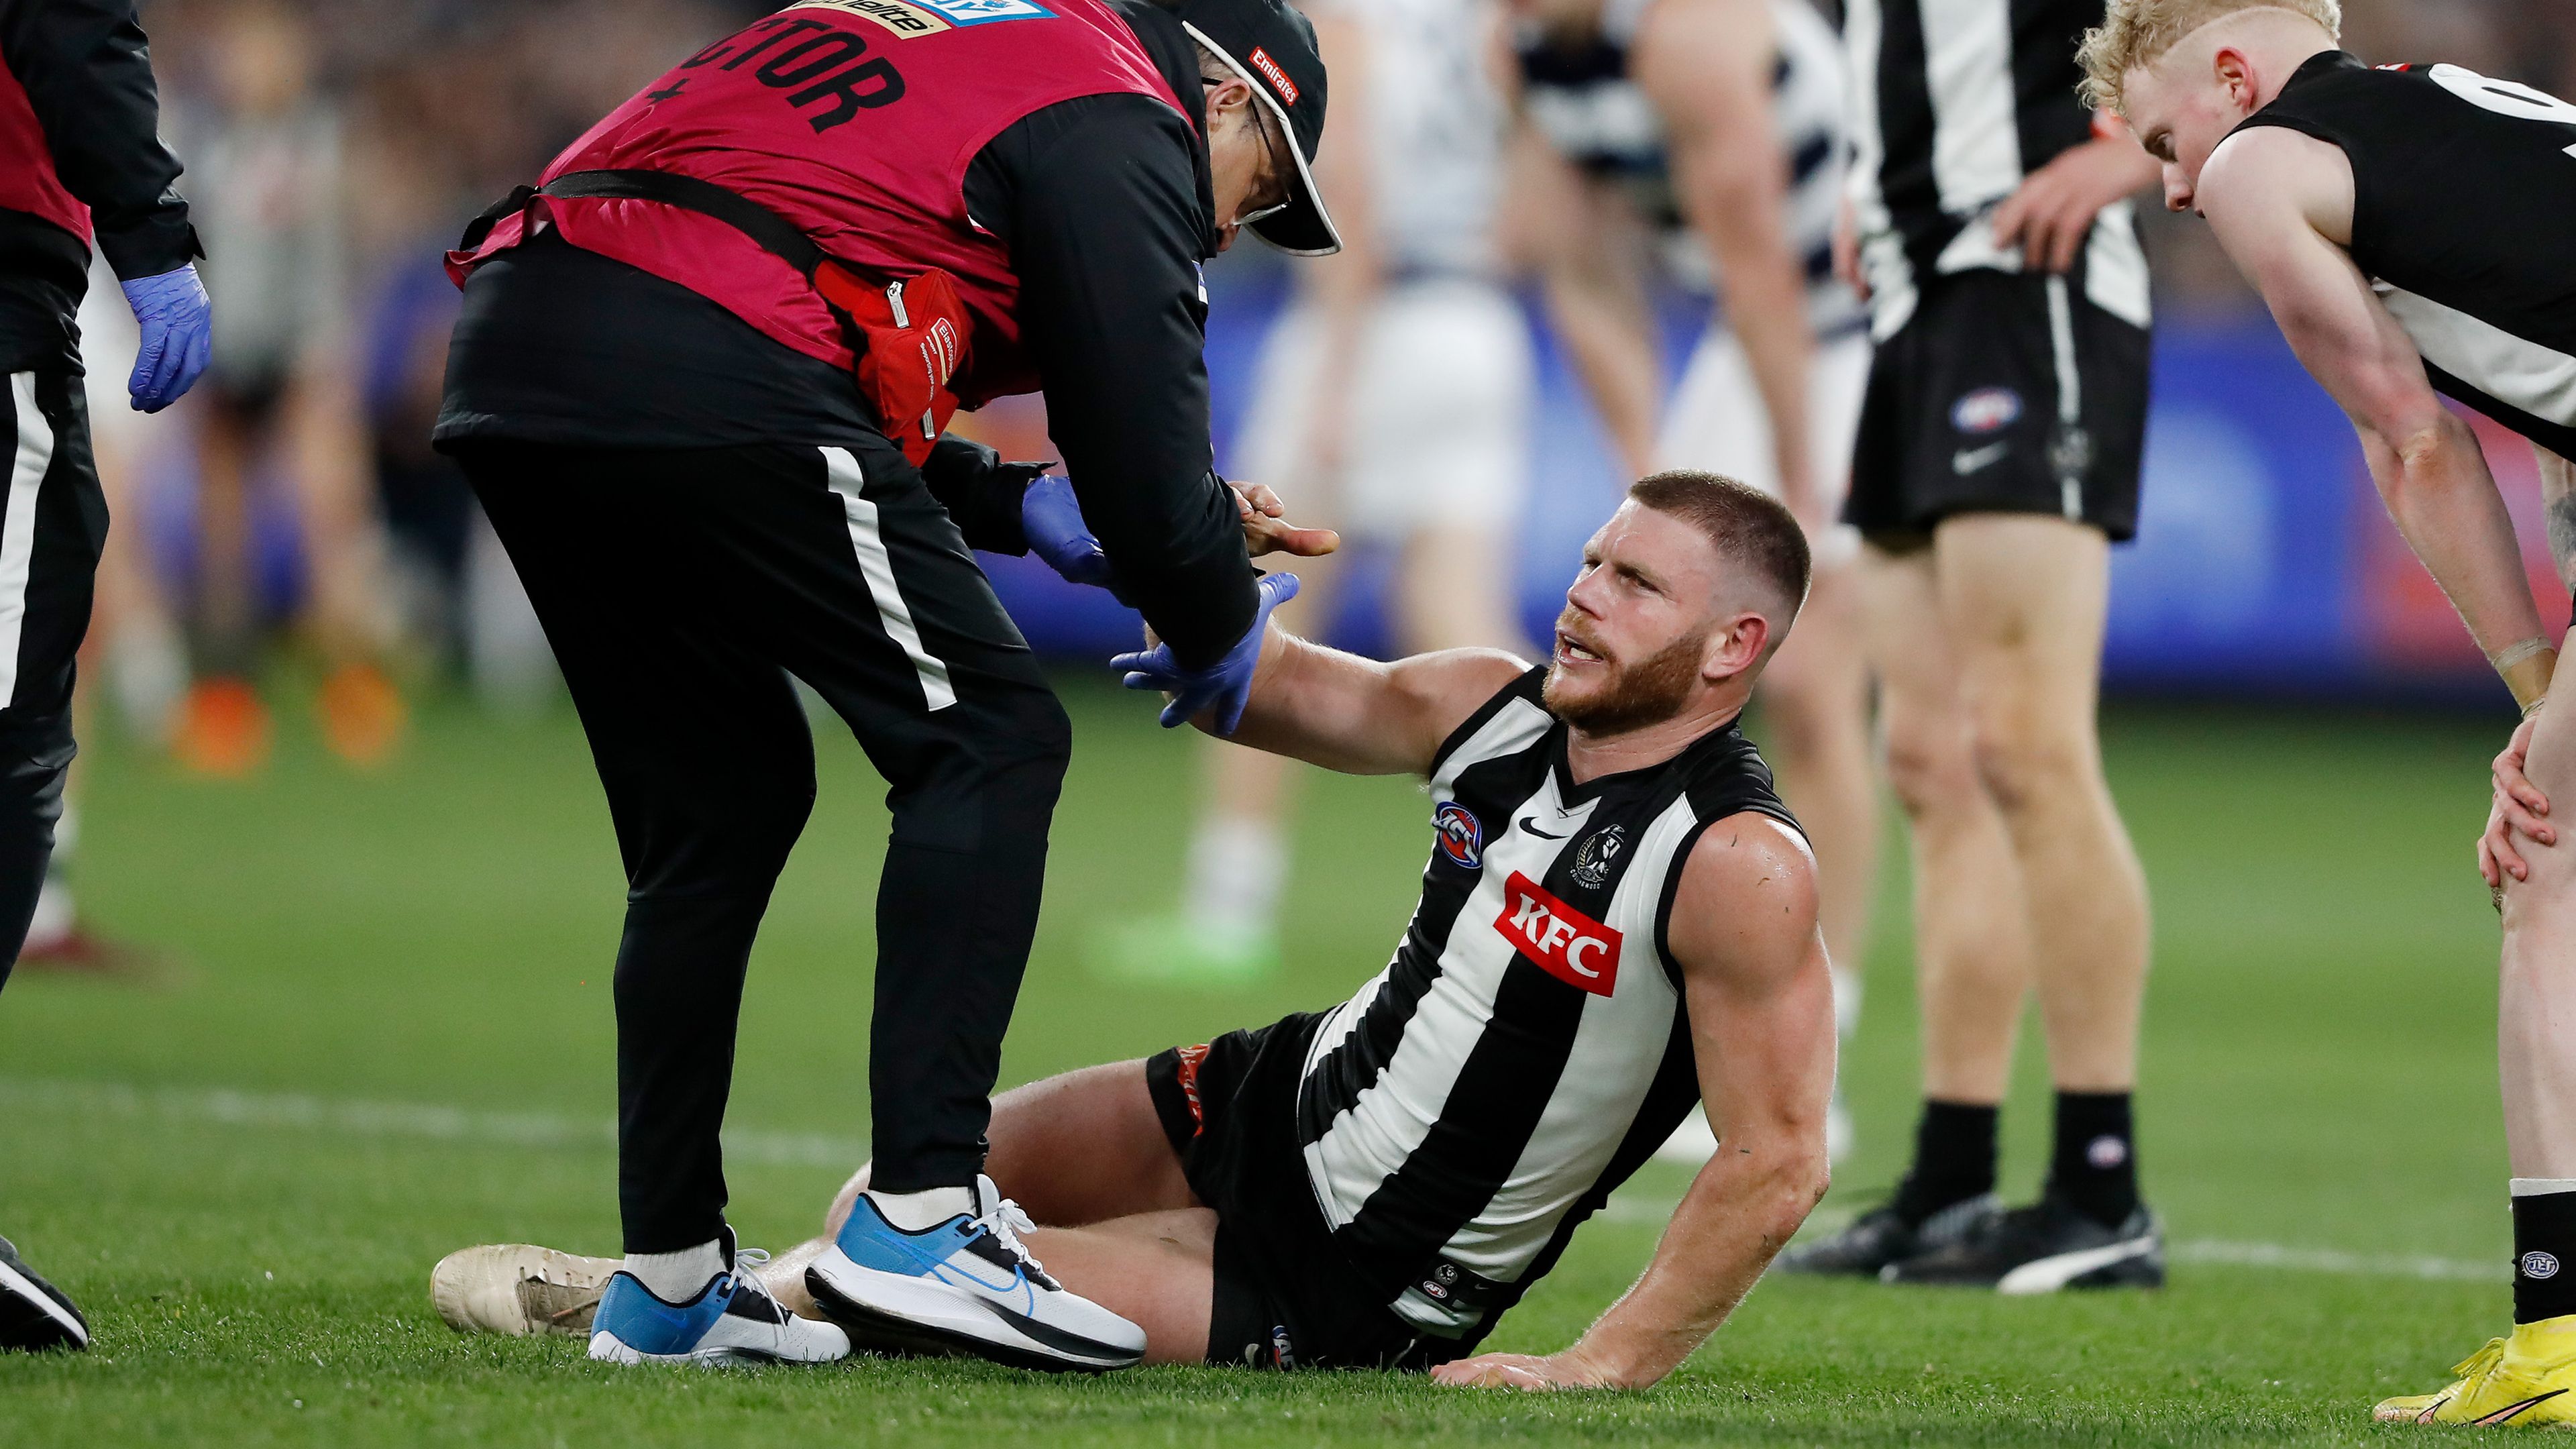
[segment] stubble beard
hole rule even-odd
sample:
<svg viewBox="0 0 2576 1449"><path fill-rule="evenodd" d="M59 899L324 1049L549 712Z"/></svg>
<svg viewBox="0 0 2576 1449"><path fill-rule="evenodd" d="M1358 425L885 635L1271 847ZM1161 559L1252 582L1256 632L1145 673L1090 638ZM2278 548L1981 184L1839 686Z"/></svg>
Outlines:
<svg viewBox="0 0 2576 1449"><path fill-rule="evenodd" d="M1587 696L1577 696L1562 688L1562 667L1552 665L1541 699L1549 711L1573 727L1592 735L1613 735L1644 728L1674 718L1682 711L1698 682L1708 632L1702 629L1683 636L1634 665L1617 665L1606 688Z"/></svg>

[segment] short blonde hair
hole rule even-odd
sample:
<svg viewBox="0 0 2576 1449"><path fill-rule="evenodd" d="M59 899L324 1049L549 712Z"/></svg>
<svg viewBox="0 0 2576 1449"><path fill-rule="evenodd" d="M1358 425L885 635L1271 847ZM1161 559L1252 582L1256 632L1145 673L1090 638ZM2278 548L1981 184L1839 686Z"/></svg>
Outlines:
<svg viewBox="0 0 2576 1449"><path fill-rule="evenodd" d="M2125 114L2122 90L2125 77L2130 71L2154 64L2183 37L2209 23L2235 13L2256 9L2284 10L2316 22L2331 36L2339 39L2341 18L2339 0L2111 0L2104 23L2086 34L2077 57L2086 75L2082 95L2095 107Z"/></svg>

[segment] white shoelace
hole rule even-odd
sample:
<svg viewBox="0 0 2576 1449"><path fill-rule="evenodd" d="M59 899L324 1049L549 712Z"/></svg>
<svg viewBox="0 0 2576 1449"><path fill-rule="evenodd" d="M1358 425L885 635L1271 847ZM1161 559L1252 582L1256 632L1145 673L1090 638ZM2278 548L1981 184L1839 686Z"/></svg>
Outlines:
<svg viewBox="0 0 2576 1449"><path fill-rule="evenodd" d="M1017 1237L1018 1233L1035 1231L1036 1224L1015 1201L1004 1197L997 1206L976 1221L1032 1270L1043 1272L1043 1266Z"/></svg>

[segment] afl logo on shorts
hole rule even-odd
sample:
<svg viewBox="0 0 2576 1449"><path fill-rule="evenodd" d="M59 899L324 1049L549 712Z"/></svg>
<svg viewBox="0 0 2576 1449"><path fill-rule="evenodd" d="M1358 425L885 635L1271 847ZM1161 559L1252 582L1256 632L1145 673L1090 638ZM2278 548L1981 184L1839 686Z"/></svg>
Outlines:
<svg viewBox="0 0 2576 1449"><path fill-rule="evenodd" d="M2519 1266L2523 1276L2530 1279L2543 1280L2556 1276L2560 1268L2560 1262L2555 1256L2545 1251L2534 1250L2526 1253L2519 1259Z"/></svg>
<svg viewBox="0 0 2576 1449"><path fill-rule="evenodd" d="M1435 812L1434 821L1437 848L1453 864L1468 870L1480 870L1481 864L1482 831L1480 822L1469 810L1453 801L1441 804Z"/></svg>
<svg viewBox="0 0 2576 1449"><path fill-rule="evenodd" d="M1992 386L1971 391L1957 399L1950 410L1951 422L1960 434L1975 436L1990 433L2010 425L2021 416L2023 405L2019 394L2010 387Z"/></svg>

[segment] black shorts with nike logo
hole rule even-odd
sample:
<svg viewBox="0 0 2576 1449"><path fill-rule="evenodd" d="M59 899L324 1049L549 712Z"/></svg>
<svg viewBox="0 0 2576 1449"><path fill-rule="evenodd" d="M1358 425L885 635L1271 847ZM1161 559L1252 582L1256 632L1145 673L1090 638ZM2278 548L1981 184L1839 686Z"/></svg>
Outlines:
<svg viewBox="0 0 2576 1449"><path fill-rule="evenodd" d="M1874 541L1895 546L1927 537L1948 516L1973 513L2035 513L2081 520L2120 543L2136 533L2149 377L2150 333L2086 300L2083 270L2060 278L1975 269L1927 279L1913 316L1875 352L1858 430L1845 520Z"/></svg>
<svg viewBox="0 0 2576 1449"><path fill-rule="evenodd" d="M1268 1026L1230 1033L1201 1046L1167 1050L1146 1060L1148 1086L1159 1117L1197 1199L1218 1214L1208 1362L1269 1369L1372 1368L1421 1371L1460 1355L1465 1344L1426 1335L1397 1316L1345 1258L1314 1199L1296 1132L1296 1092L1320 1014L1299 1013Z"/></svg>

